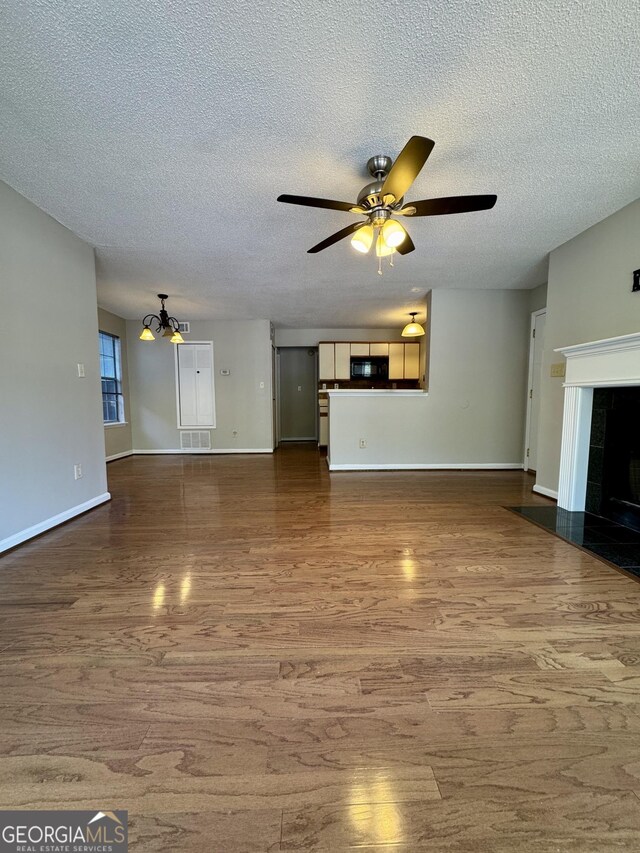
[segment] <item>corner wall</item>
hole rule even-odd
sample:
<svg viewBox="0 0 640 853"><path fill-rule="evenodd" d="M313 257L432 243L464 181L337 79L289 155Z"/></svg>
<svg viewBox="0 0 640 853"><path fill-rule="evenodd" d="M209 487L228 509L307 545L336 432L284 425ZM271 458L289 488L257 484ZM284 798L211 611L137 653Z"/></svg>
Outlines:
<svg viewBox="0 0 640 853"><path fill-rule="evenodd" d="M99 370L95 272L93 249L6 184L0 183L0 256L2 260L2 306L4 316L11 319L0 335L0 387L3 395L0 410L0 551L5 550L109 498L107 491ZM82 464L83 478L74 480L74 464ZM79 379L77 364L84 363L86 376Z"/></svg>
<svg viewBox="0 0 640 853"><path fill-rule="evenodd" d="M330 459L332 468L522 467L529 326L529 292L500 290L436 290L432 291L430 311L430 378L428 395L393 398L389 396L340 397L330 402ZM361 438L366 440L366 448L358 447Z"/></svg>
<svg viewBox="0 0 640 853"><path fill-rule="evenodd" d="M103 309L98 307L98 322L99 330L116 336L120 339L121 355L122 381L125 415L125 423L104 425L105 451L107 461L111 459L130 454L132 450L131 408L130 389L128 374L128 362L126 320Z"/></svg>
<svg viewBox="0 0 640 853"><path fill-rule="evenodd" d="M264 452L273 450L272 381L272 351L269 320L243 320L239 321L192 321L186 341L213 341L216 417L216 428L210 430L212 450L222 452ZM174 345L159 336L152 342L139 341L141 322L128 320L127 331L133 448L135 452L179 452L180 440L177 418ZM229 375L221 375L222 369L230 371Z"/></svg>
<svg viewBox="0 0 640 853"><path fill-rule="evenodd" d="M565 361L562 356L554 352L555 348L632 333L640 331L640 293L631 293L632 271L640 266L640 199L582 233L553 251L550 256L544 355L542 370L540 419L539 424L537 487L557 494L564 396L563 378L550 378L551 364Z"/></svg>

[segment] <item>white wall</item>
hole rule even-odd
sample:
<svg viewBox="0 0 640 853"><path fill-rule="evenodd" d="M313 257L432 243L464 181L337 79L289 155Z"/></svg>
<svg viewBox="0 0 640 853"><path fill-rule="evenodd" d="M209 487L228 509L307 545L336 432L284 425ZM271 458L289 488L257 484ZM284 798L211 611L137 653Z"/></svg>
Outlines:
<svg viewBox="0 0 640 853"><path fill-rule="evenodd" d="M7 320L0 336L0 389L2 400L0 411L0 551L5 549L109 497L107 491L98 353L98 333L94 258L93 249L8 186L0 182L0 256L2 260L2 311ZM74 463L82 463L83 479L74 480ZM78 378L76 363L85 363L86 378Z"/></svg>
<svg viewBox="0 0 640 853"><path fill-rule="evenodd" d="M98 312L99 330L116 336L120 339L123 395L124 399L125 423L104 425L105 439L105 453L107 459L129 453L132 449L131 408L130 389L128 375L127 338L126 325L126 320L103 309L99 307Z"/></svg>
<svg viewBox="0 0 640 853"><path fill-rule="evenodd" d="M402 465L427 466L472 465L522 467L529 324L529 291L490 291L433 290L430 316L430 380L428 396L389 396L332 397L330 405L330 456L332 465L375 467ZM366 438L367 448L359 449L359 438Z"/></svg>
<svg viewBox="0 0 640 853"><path fill-rule="evenodd" d="M269 320L242 320L238 321L192 321L186 341L213 341L216 412L216 429L211 430L212 449L221 451L273 449L271 384L272 376L272 352ZM177 450L180 446L176 407L174 345L158 335L153 342L139 341L141 323L127 320L127 331L133 443L134 450ZM230 376L221 376L221 369L230 369Z"/></svg>
<svg viewBox="0 0 640 853"><path fill-rule="evenodd" d="M547 301L547 283L544 283L528 291L529 295L529 312L532 313L546 307Z"/></svg>
<svg viewBox="0 0 640 853"><path fill-rule="evenodd" d="M400 341L404 340L401 336L402 326L392 328L335 328L331 329L323 328L288 329L284 328L276 329L274 341L276 346L281 347L317 346L320 341Z"/></svg>
<svg viewBox="0 0 640 853"><path fill-rule="evenodd" d="M640 331L640 293L631 293L632 271L640 267L640 200L631 204L554 250L550 255L545 334L545 352L542 370L540 419L539 424L537 485L552 492L557 492L564 392L561 379L550 377L551 364L563 361L563 357L553 352L554 348L636 332Z"/></svg>

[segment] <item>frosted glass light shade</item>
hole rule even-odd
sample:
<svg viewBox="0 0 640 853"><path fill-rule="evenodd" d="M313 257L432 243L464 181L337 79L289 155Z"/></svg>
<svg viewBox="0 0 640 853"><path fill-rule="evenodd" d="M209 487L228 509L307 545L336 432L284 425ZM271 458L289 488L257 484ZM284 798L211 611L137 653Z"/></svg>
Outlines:
<svg viewBox="0 0 640 853"><path fill-rule="evenodd" d="M389 247L384 240L382 233L380 233L376 241L376 256L380 258L385 257L391 255L396 251L394 247Z"/></svg>
<svg viewBox="0 0 640 853"><path fill-rule="evenodd" d="M367 253L370 249L373 241L374 231L373 227L370 225L366 225L357 230L351 238L351 244L358 252Z"/></svg>
<svg viewBox="0 0 640 853"><path fill-rule="evenodd" d="M185 342L179 330L176 330L170 340L171 342L177 344Z"/></svg>
<svg viewBox="0 0 640 853"><path fill-rule="evenodd" d="M149 326L145 326L139 337L140 340L146 341L150 341L155 340L155 338Z"/></svg>
<svg viewBox="0 0 640 853"><path fill-rule="evenodd" d="M416 337L425 335L425 331L422 325L416 322L415 321L415 316L412 316L412 321L404 327L401 333L401 336L406 337Z"/></svg>
<svg viewBox="0 0 640 853"><path fill-rule="evenodd" d="M386 245L391 248L395 248L400 245L406 239L406 232L403 226L395 220L389 219L384 224L382 228L382 237Z"/></svg>

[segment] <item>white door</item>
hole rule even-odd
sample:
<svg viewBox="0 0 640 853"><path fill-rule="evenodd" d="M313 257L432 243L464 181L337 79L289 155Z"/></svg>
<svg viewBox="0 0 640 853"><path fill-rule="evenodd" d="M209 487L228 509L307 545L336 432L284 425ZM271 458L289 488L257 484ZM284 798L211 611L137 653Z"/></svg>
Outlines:
<svg viewBox="0 0 640 853"><path fill-rule="evenodd" d="M531 334L529 364L529 377L525 452L524 469L537 471L538 426L540 405L540 390L542 363L544 347L544 335L546 315L546 311L542 310L533 313L531 323Z"/></svg>
<svg viewBox="0 0 640 853"><path fill-rule="evenodd" d="M215 427L215 417L213 375L213 345L209 342L187 343L176 345L177 382L178 400L178 428L202 426Z"/></svg>

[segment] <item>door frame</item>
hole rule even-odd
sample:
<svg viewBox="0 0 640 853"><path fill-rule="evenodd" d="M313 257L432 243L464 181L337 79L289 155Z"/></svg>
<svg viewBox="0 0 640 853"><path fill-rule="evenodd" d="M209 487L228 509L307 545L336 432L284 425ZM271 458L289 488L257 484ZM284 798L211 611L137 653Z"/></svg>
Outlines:
<svg viewBox="0 0 640 853"><path fill-rule="evenodd" d="M280 438L280 415L279 411L280 375L280 359L279 350L272 342L272 419L273 441L273 449L276 450L279 444Z"/></svg>
<svg viewBox="0 0 640 853"><path fill-rule="evenodd" d="M529 470L527 451L530 445L531 429L530 418L531 420L533 380L535 339L534 332L537 318L547 313L546 307L531 313L529 339L529 356L528 373L526 393L526 408L525 431L523 458L524 456L523 469L526 473Z"/></svg>
<svg viewBox="0 0 640 853"><path fill-rule="evenodd" d="M308 346L297 345L292 347L280 346L274 347L275 359L275 384L276 390L275 401L277 432L277 442L276 447L281 443L290 442L319 441L319 411L317 401L317 391L319 380L319 348L317 344ZM286 349L297 349L314 350L314 386L316 390L315 395L315 436L306 438L288 439L281 438L281 414L280 410L281 398L281 362L280 360L281 352Z"/></svg>

